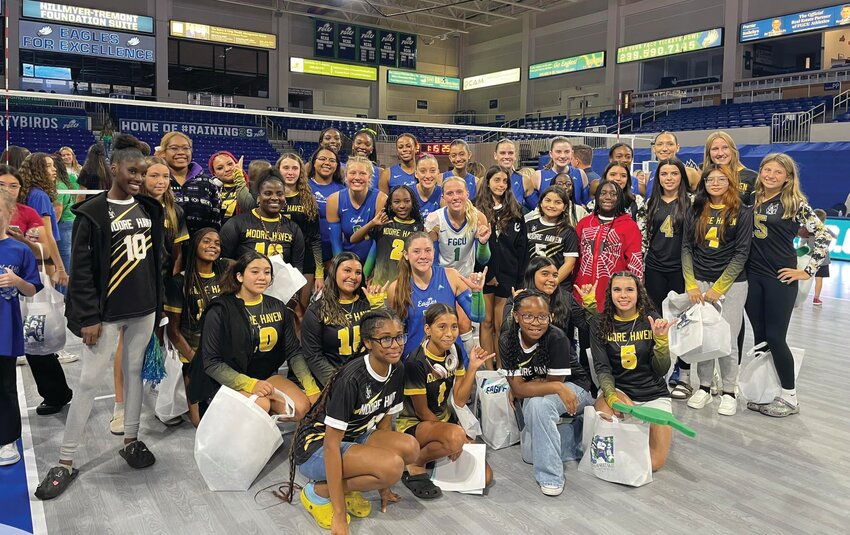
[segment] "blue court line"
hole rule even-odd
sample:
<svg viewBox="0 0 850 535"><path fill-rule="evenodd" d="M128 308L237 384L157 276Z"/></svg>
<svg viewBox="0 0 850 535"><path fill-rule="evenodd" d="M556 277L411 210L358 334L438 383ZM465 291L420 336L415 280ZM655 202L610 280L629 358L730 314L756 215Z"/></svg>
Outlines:
<svg viewBox="0 0 850 535"><path fill-rule="evenodd" d="M6 525L29 533L33 533L33 526L28 491L25 466L22 455L22 460L12 465L0 467L0 533ZM16 444L18 451L22 454L21 439Z"/></svg>

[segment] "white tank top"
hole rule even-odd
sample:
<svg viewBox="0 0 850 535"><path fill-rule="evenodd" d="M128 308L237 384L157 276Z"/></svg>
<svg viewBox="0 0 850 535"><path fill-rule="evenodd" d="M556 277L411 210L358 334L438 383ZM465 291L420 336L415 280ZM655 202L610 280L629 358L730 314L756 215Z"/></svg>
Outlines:
<svg viewBox="0 0 850 535"><path fill-rule="evenodd" d="M462 275L466 277L470 276L473 272L475 264L476 247L475 228L470 228L466 221L458 228L454 227L449 220L447 214L447 208L443 207L429 214L425 225L426 231L430 231L439 226L439 236L437 242L439 254L439 264L444 267L451 267L455 269Z"/></svg>

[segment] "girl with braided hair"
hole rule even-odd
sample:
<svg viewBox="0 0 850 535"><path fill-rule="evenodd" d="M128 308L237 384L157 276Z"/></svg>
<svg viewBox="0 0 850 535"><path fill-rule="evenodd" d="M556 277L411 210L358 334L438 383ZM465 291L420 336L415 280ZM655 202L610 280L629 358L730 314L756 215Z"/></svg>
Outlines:
<svg viewBox="0 0 850 535"><path fill-rule="evenodd" d="M400 363L406 338L402 322L394 312L383 308L368 312L361 318L362 342L369 353L346 363L328 382L317 401L297 427L290 452L290 476L289 489L284 499L290 503L293 497L296 468L311 481L300 492L300 501L323 529L331 529L334 534L347 534L350 516L365 517L371 513L371 504L360 495L361 491L380 490L382 512L386 511L387 504L401 499L391 491L391 486L401 479L404 466L415 461L419 454L419 446L415 438L407 434L391 431L392 415L402 411L404 383L404 366Z"/></svg>
<svg viewBox="0 0 850 535"><path fill-rule="evenodd" d="M552 319L548 296L536 290L523 290L515 296L508 328L502 330L500 341L500 354L513 396L520 401L523 418L527 429L523 430L522 459L534 466L534 476L543 494L549 496L561 495L564 485L564 461L579 460L581 453L581 438L584 407L594 402L590 393L590 378L579 363L568 337L560 328L551 325ZM571 423L557 426L564 413L573 419Z"/></svg>
<svg viewBox="0 0 850 535"><path fill-rule="evenodd" d="M670 357L668 345L668 333L672 323L658 317L644 287L639 278L631 272L621 271L613 275L605 292L605 300L601 314L591 324L590 341L594 364L601 391L595 403L596 410L605 414L623 416L612 407L616 402L657 408L672 413L672 405L664 377L670 369ZM657 471L665 464L672 439L672 427L652 424L650 428L649 441L652 470ZM576 289L588 309L595 304L596 285L587 284Z"/></svg>

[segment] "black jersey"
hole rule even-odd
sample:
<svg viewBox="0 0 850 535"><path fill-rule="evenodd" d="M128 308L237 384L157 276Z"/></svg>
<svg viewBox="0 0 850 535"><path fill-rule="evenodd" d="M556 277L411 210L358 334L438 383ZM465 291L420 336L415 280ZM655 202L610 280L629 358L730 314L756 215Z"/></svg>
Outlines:
<svg viewBox="0 0 850 535"><path fill-rule="evenodd" d="M166 312L180 314L179 330L191 348L197 350L200 341L201 331L201 318L204 311L204 302L209 302L221 293L219 277L212 273L206 274L198 273L202 284L200 289L193 286L190 290L189 296L185 294L185 271L174 276L167 278L165 282L165 301L164 308ZM224 272L226 266L221 264L220 272ZM222 264L226 264L226 261L218 261ZM180 355L185 359L186 355Z"/></svg>
<svg viewBox="0 0 850 535"><path fill-rule="evenodd" d="M111 256L109 280L103 321L112 321L143 316L155 311L157 304L156 277L160 277L152 251L151 220L147 213L135 199L120 201L108 199L108 206L112 236L111 241Z"/></svg>
<svg viewBox="0 0 850 535"><path fill-rule="evenodd" d="M303 270L304 250L304 237L297 225L289 219L280 215L275 218L260 217L258 210L255 209L248 213L233 217L222 228L220 235L222 247L222 258L237 259L247 251L256 251L268 256L281 255L285 261L301 271Z"/></svg>
<svg viewBox="0 0 850 535"><path fill-rule="evenodd" d="M530 348L523 348L520 341L519 347L522 354L512 354L511 347L516 347L509 338L512 334L507 330L503 330L499 342L500 354L508 377L521 377L526 381L541 379L545 380L549 376L562 376L565 380L580 386L586 390L590 390L590 379L576 357L573 344L562 330L554 326L550 326L545 336L548 355L548 362L542 362L543 357L539 350L540 346L539 342Z"/></svg>
<svg viewBox="0 0 850 535"><path fill-rule="evenodd" d="M725 293L733 283L746 280L745 266L749 255L753 229L753 219L752 208L741 205L737 216L730 221L722 240L718 235L722 221L722 205L711 205L706 234L702 243L696 243L694 232L696 222L693 211L686 218L683 232L682 263L686 288L691 289L696 288L696 281L714 282L718 293Z"/></svg>
<svg viewBox="0 0 850 535"><path fill-rule="evenodd" d="M403 220L395 218L386 225L375 227L370 233L371 239L375 240L375 250L374 269L371 275L371 284L382 285L397 278L398 274L398 265L403 253L405 240L413 233L424 229L423 224L410 220Z"/></svg>
<svg viewBox="0 0 850 535"><path fill-rule="evenodd" d="M181 206L174 204L176 225L176 229L172 229L172 223L166 212L164 215L163 225L165 230L164 237L163 271L167 277L172 274L174 265L173 251L176 244L185 243L190 237L186 224L184 212Z"/></svg>
<svg viewBox="0 0 850 535"><path fill-rule="evenodd" d="M445 369L446 356L436 356L425 349L424 344L420 344L416 350L408 356L405 362L404 401L403 409L397 420L397 429L402 433L419 422L411 396L425 395L429 410L442 422L452 422L452 413L448 396L452 393L455 377L462 377L466 373L461 357L457 368L452 372L447 372L445 377L435 371L435 364L441 365ZM454 347L455 354L459 356L461 352L459 348Z"/></svg>
<svg viewBox="0 0 850 535"><path fill-rule="evenodd" d="M659 205L653 214L652 221L647 221L646 235L648 239L648 245L645 254L645 265L655 271L668 272L681 271L682 229L683 224L675 224L674 213L678 200L667 202L659 199Z"/></svg>
<svg viewBox="0 0 850 535"><path fill-rule="evenodd" d="M490 259L487 264L489 278L495 277L503 287L521 288L528 256L528 238L525 221L522 216L506 224L504 232L500 230L501 220L504 215L505 209L501 205L495 208L494 221L491 222L492 234L489 243L491 251Z"/></svg>
<svg viewBox="0 0 850 535"><path fill-rule="evenodd" d="M245 306L255 333L256 349L254 356L249 362L248 368L245 372L248 376L261 379L269 377L275 374L286 359L284 348L294 336L294 327L291 316L284 303L277 299L261 296L257 302L245 302Z"/></svg>
<svg viewBox="0 0 850 535"><path fill-rule="evenodd" d="M351 361L340 370L332 386L328 392L324 410L319 412L313 422L302 425L295 439L295 464L300 465L307 461L317 449L323 446L326 426L343 432L343 442L351 442L377 426L384 417L399 413L402 409L404 380L404 366L400 363L390 366L387 376L381 376L374 370L369 362L369 354Z"/></svg>
<svg viewBox="0 0 850 535"><path fill-rule="evenodd" d="M759 173L745 167L744 169L740 170L738 179L739 181L739 195L743 203L748 206L752 206L754 203L754 199L755 183Z"/></svg>
<svg viewBox="0 0 850 535"><path fill-rule="evenodd" d="M314 219L308 219L299 193L294 193L286 196L286 208L285 215L298 226L304 236L305 266L311 265L310 262L323 274L322 265L322 244L320 234L319 217L317 213Z"/></svg>
<svg viewBox="0 0 850 535"><path fill-rule="evenodd" d="M526 215L525 223L527 232L528 258L543 257L550 258L560 267L564 262L564 257L573 257L578 258L578 238L574 228L567 226L559 231L556 225L544 222L541 214L532 212Z"/></svg>
<svg viewBox="0 0 850 535"><path fill-rule="evenodd" d="M670 366L670 359L666 336L656 342L647 318L642 314L629 318L614 317L613 330L605 343L599 339L597 323L592 322L590 337L594 366L602 388L607 397L616 387L634 401L643 402L670 396L664 378Z"/></svg>
<svg viewBox="0 0 850 535"><path fill-rule="evenodd" d="M333 374L352 358L360 354L361 345L359 324L361 316L371 309L369 301L364 297L358 295L351 301L339 300L348 321L348 325L331 325L320 313L322 301L318 300L311 303L305 313L301 328L301 338L306 360L314 377L321 385L325 385Z"/></svg>
<svg viewBox="0 0 850 535"><path fill-rule="evenodd" d="M782 219L785 212L779 194L759 206L754 215L754 228L752 246L747 268L748 272L771 277L777 277L779 268L797 268L797 261L794 240L801 226L806 227L808 231L814 233L821 222L807 203L802 203L792 218ZM825 256L822 247L816 247L812 253L813 259L818 255L821 262Z"/></svg>

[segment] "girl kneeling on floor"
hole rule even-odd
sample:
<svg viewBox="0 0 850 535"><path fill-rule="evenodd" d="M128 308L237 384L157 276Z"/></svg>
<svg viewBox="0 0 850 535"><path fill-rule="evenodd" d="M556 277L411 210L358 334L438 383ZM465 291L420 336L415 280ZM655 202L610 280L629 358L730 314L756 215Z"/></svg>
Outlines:
<svg viewBox="0 0 850 535"><path fill-rule="evenodd" d="M267 257L255 251L247 251L229 268L221 284L221 295L209 303L203 315L199 350L192 360L188 396L192 403L205 403L213 397L222 384L247 396L258 395L256 403L270 414L287 414L287 401L293 402L295 410L294 420L300 420L307 411L310 405L306 396L297 385L277 372L286 361L303 385L313 381L296 337L292 312L278 299L262 294L272 282L272 265Z"/></svg>
<svg viewBox="0 0 850 535"><path fill-rule="evenodd" d="M401 479L414 495L422 499L433 499L442 495L441 489L434 484L426 470L426 463L448 457L454 462L461 455L464 444L472 442L464 430L457 422L452 406L459 409L465 406L470 396L478 369L495 354L487 354L481 347L475 347L469 355L469 368L465 369L460 357L461 352L456 343L458 335L458 321L455 309L449 305L438 303L430 306L424 313L426 339L408 356L405 365L404 408L397 422L397 430L415 437L420 447L419 457L409 467ZM485 482L488 486L492 479L492 470L487 465Z"/></svg>
<svg viewBox="0 0 850 535"><path fill-rule="evenodd" d="M350 515L365 517L371 513L371 504L360 495L360 491L380 490L382 512L386 510L387 504L401 499L389 488L400 480L405 466L415 462L419 455L419 445L414 437L391 430L392 415L402 411L404 383L404 367L400 362L406 338L401 320L393 311L378 308L361 316L361 339L369 353L346 364L328 382L318 400L297 428L290 453L290 481L286 501L293 500L296 465L311 482L301 490L300 501L322 528L332 530L334 534L347 534Z"/></svg>
<svg viewBox="0 0 850 535"><path fill-rule="evenodd" d="M671 399L665 381L665 376L670 368L670 356L668 346L668 332L672 324L656 315L645 289L637 276L630 272L623 271L613 274L609 284L602 313L592 321L590 337L593 360L601 392L595 403L596 410L607 415L615 414L620 418L623 414L612 408L615 402L656 408L672 413ZM653 473L665 465L672 438L672 427L650 424L649 445ZM586 306L595 306L595 286L586 285L578 290Z"/></svg>
<svg viewBox="0 0 850 535"><path fill-rule="evenodd" d="M508 328L502 331L500 341L500 354L514 397L522 401L522 413L525 425L529 428L532 447L523 457L534 466L534 475L543 494L549 496L561 495L564 485L564 462L580 459L584 407L594 402L590 394L590 380L576 357L573 344L562 330L550 324L552 320L549 304L549 296L535 290L523 290L515 295ZM563 414L574 419L573 423L557 426Z"/></svg>

